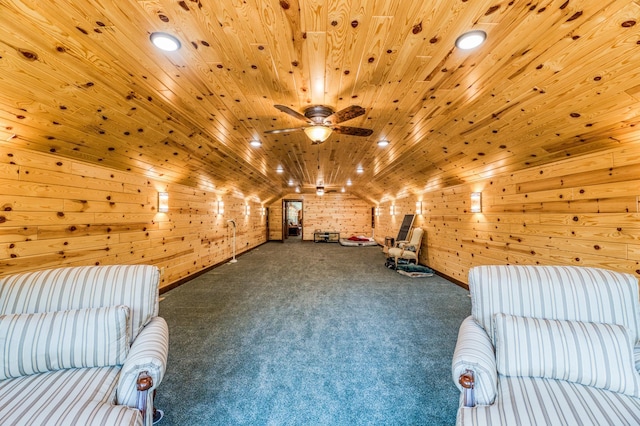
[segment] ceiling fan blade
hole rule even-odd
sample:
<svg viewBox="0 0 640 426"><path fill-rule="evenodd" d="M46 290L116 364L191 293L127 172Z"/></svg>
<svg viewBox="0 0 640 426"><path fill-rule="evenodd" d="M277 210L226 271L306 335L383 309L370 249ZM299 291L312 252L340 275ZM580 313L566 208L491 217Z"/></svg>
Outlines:
<svg viewBox="0 0 640 426"><path fill-rule="evenodd" d="M270 130L263 132L266 134L275 134L288 133L295 132L299 131L304 130L305 127L301 127L297 128L290 128L282 129Z"/></svg>
<svg viewBox="0 0 640 426"><path fill-rule="evenodd" d="M352 105L348 107L336 112L329 116L325 119L325 123L333 124L337 124L357 117L365 114L366 110L358 105Z"/></svg>
<svg viewBox="0 0 640 426"><path fill-rule="evenodd" d="M296 111L286 106L282 105L274 105L275 108L300 120L304 121L308 123L312 123L311 122L308 118Z"/></svg>
<svg viewBox="0 0 640 426"><path fill-rule="evenodd" d="M356 136L360 136L364 137L369 136L373 133L373 129L368 129L355 127L343 126L333 126L332 129L335 132L339 134L349 135Z"/></svg>

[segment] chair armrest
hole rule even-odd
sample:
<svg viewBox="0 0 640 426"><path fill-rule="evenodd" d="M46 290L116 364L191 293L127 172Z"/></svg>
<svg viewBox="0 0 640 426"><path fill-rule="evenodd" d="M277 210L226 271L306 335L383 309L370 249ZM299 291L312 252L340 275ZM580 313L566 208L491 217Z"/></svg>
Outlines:
<svg viewBox="0 0 640 426"><path fill-rule="evenodd" d="M454 382L461 392L466 390L461 383L469 383L469 375L472 374L473 398L477 404L484 405L494 404L497 392L497 371L494 347L489 337L482 327L469 315L462 323L459 330L458 338L452 361L452 374Z"/></svg>
<svg viewBox="0 0 640 426"><path fill-rule="evenodd" d="M168 327L164 319L160 317L153 317L149 323L141 330L131 347L120 374L117 391L117 404L137 408L137 384L140 373L146 371L151 380L149 391L156 389L161 382L166 368L169 341L168 336Z"/></svg>
<svg viewBox="0 0 640 426"><path fill-rule="evenodd" d="M400 248L404 248L402 247L410 241L407 240L400 240L395 242L394 247Z"/></svg>

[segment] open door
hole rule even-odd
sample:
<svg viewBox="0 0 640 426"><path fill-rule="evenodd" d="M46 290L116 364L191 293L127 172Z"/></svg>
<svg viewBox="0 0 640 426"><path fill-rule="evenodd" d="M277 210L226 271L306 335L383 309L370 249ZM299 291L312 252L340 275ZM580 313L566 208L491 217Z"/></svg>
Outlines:
<svg viewBox="0 0 640 426"><path fill-rule="evenodd" d="M303 200L299 199L291 200L283 199L282 230L282 241L294 242L294 241L303 241Z"/></svg>

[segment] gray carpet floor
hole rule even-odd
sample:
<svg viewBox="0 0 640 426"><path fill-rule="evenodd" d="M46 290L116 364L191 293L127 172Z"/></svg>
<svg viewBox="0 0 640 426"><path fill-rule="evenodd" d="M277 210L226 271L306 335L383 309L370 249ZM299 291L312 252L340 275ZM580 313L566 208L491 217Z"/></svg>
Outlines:
<svg viewBox="0 0 640 426"><path fill-rule="evenodd" d="M337 244L302 242L285 244L270 242L240 256L237 263L222 265L163 295L159 314L168 321L170 332L170 347L167 373L157 392L156 406L166 412L159 426L183 425L454 425L459 394L451 378L450 367L459 325L470 312L470 301L467 291L440 277L410 278L385 268L381 247L343 247Z"/></svg>

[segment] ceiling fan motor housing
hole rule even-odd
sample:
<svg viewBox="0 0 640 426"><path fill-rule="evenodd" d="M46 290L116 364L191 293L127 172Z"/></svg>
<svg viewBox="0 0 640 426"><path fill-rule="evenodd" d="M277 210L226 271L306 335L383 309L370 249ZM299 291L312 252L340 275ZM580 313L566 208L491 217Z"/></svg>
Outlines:
<svg viewBox="0 0 640 426"><path fill-rule="evenodd" d="M313 106L306 108L304 112L304 116L308 118L312 121L317 124L324 124L324 119L328 117L334 113L333 109L327 106L317 105L318 106Z"/></svg>

